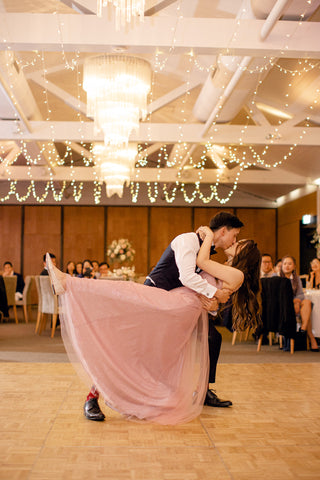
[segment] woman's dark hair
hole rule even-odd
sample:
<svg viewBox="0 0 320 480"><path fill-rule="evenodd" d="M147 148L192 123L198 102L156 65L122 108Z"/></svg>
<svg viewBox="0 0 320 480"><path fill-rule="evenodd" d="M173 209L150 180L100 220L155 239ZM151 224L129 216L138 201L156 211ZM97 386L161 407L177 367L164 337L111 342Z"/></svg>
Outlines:
<svg viewBox="0 0 320 480"><path fill-rule="evenodd" d="M293 294L295 297L299 286L299 278L296 272L296 261L294 257L289 255L285 255L281 260L283 262L286 258L290 258L293 261L294 265L294 269L292 273L292 277L291 281L293 293ZM286 277L281 267L280 273L280 277Z"/></svg>
<svg viewBox="0 0 320 480"><path fill-rule="evenodd" d="M73 263L74 267L72 274L74 274L76 270L75 262L71 261L70 260L67 264L66 269L66 273L70 273L68 271L68 267L71 263L72 265Z"/></svg>
<svg viewBox="0 0 320 480"><path fill-rule="evenodd" d="M237 291L233 293L232 298L233 308L232 306L233 329L237 331L244 331L249 327L255 329L261 324L261 289L260 276L261 254L256 243L252 240L240 240L238 244L236 252L231 265L244 273L244 280L241 286Z"/></svg>

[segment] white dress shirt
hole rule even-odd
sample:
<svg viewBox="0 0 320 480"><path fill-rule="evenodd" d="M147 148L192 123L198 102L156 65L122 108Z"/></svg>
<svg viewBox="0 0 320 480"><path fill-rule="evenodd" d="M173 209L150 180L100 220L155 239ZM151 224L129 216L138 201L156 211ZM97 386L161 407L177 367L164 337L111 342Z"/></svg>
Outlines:
<svg viewBox="0 0 320 480"><path fill-rule="evenodd" d="M196 233L191 232L189 233L185 233L178 236L171 242L171 247L174 252L176 264L179 271L179 279L183 285L211 299L215 295L217 288L210 284L197 273L196 272L196 263L197 255L200 249L199 240Z"/></svg>

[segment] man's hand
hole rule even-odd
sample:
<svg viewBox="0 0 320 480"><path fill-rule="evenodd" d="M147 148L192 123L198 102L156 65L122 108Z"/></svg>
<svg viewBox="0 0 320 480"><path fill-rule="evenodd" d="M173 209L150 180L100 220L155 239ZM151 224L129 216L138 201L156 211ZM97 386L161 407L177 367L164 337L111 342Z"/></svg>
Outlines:
<svg viewBox="0 0 320 480"><path fill-rule="evenodd" d="M219 306L219 302L218 301L215 297L211 298L209 298L203 295L199 294L198 293L198 298L200 299L203 309L205 309L207 311L217 311Z"/></svg>
<svg viewBox="0 0 320 480"><path fill-rule="evenodd" d="M214 297L218 300L219 303L226 303L229 299L232 292L228 289L218 289L216 292Z"/></svg>

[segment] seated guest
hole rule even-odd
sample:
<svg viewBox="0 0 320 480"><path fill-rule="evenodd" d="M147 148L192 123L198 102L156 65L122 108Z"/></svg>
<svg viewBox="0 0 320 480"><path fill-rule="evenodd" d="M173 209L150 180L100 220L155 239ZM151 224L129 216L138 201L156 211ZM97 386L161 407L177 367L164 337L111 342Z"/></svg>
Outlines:
<svg viewBox="0 0 320 480"><path fill-rule="evenodd" d="M98 278L100 277L99 266L99 262L95 260L91 260L93 261L91 262L93 267L94 277L94 278Z"/></svg>
<svg viewBox="0 0 320 480"><path fill-rule="evenodd" d="M109 277L109 268L110 268L107 262L101 262L99 266L99 270L100 276L99 278L104 278Z"/></svg>
<svg viewBox="0 0 320 480"><path fill-rule="evenodd" d="M318 258L314 258L311 262L310 264L311 268L307 282L307 285L306 285L308 289L319 289L320 287L320 261Z"/></svg>
<svg viewBox="0 0 320 480"><path fill-rule="evenodd" d="M275 264L274 269L273 269L275 274L278 276L280 276L280 274L282 263L282 259L278 259Z"/></svg>
<svg viewBox="0 0 320 480"><path fill-rule="evenodd" d="M3 274L2 272L3 277L16 276L17 276L17 280L16 293L15 295L16 301L21 300L23 297L23 291L25 283L21 274L14 271L12 263L10 261L6 261L3 265Z"/></svg>
<svg viewBox="0 0 320 480"><path fill-rule="evenodd" d="M271 255L267 253L263 253L265 254L262 254L261 264L260 273L260 278L268 278L272 277L276 275L273 268L273 264Z"/></svg>
<svg viewBox="0 0 320 480"><path fill-rule="evenodd" d="M67 264L66 269L66 273L67 273L72 276L75 276L76 270L75 263L73 261L69 261Z"/></svg>
<svg viewBox="0 0 320 480"><path fill-rule="evenodd" d="M319 351L318 345L316 340L312 332L311 315L312 306L312 302L304 297L302 285L300 277L296 274L296 262L293 256L286 255L282 259L282 266L280 274L281 277L285 277L291 280L294 298L294 307L296 315L301 317L301 327L299 331L306 332L309 338L311 345L311 351Z"/></svg>
<svg viewBox="0 0 320 480"><path fill-rule="evenodd" d="M93 267L91 260L87 259L83 261L82 278L94 278L94 274Z"/></svg>
<svg viewBox="0 0 320 480"><path fill-rule="evenodd" d="M44 254L43 257L43 267L44 267L40 274L42 276L47 276L48 274L48 272L46 266L46 254ZM49 253L50 256L52 260L52 262L56 267L56 257L53 253Z"/></svg>
<svg viewBox="0 0 320 480"><path fill-rule="evenodd" d="M75 272L75 276L78 277L82 277L83 263L81 262L77 262L76 265Z"/></svg>

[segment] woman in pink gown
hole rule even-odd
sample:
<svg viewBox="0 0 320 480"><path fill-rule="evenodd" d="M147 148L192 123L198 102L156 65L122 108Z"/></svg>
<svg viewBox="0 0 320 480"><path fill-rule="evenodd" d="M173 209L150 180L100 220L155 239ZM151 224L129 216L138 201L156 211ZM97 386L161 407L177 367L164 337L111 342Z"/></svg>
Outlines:
<svg viewBox="0 0 320 480"><path fill-rule="evenodd" d="M190 421L201 413L208 384L208 318L196 293L185 286L168 291L131 282L105 281L94 281L72 277L64 274L49 264L48 270L60 302L62 336L70 359L79 373L90 386L94 384L108 406L129 418L144 420L165 424L175 424ZM199 253L199 266L222 279L218 280L203 272L208 281L222 288L222 283L233 292L243 283L243 272L208 260L210 235L208 231ZM200 252L203 258L202 265Z"/></svg>

